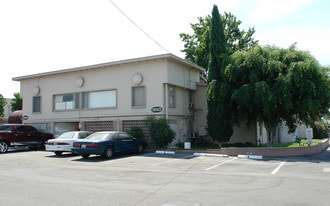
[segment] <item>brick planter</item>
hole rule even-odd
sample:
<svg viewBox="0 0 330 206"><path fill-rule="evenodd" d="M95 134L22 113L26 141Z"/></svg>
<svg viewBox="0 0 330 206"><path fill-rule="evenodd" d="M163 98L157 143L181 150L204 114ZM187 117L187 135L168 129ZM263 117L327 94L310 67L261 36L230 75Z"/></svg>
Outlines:
<svg viewBox="0 0 330 206"><path fill-rule="evenodd" d="M313 146L304 146L293 148L286 148L270 147L272 148L264 147L257 147L235 148L224 148L218 149L196 150L175 150L178 152L194 152L205 153L222 154L231 156L246 155L260 155L266 157L284 157L303 156L315 154L317 154L329 147L329 139L327 139L317 145Z"/></svg>

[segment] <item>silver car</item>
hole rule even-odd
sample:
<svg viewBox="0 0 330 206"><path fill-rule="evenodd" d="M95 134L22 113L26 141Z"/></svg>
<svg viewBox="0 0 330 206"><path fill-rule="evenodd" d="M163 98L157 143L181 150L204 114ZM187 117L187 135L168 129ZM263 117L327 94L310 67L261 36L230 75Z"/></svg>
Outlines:
<svg viewBox="0 0 330 206"><path fill-rule="evenodd" d="M73 142L79 139L83 139L89 136L89 135L93 133L89 131L68 131L70 132L65 132L63 133L55 139L48 140L45 145L46 152L47 151L54 152L55 154L59 156L62 155L63 152L71 152L71 149L73 145Z"/></svg>

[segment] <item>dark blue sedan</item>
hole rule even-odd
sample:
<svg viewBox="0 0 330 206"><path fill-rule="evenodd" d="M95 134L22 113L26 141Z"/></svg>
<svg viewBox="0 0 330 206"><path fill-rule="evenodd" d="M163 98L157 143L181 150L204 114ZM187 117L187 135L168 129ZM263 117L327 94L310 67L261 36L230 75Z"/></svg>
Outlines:
<svg viewBox="0 0 330 206"><path fill-rule="evenodd" d="M84 139L75 141L71 150L73 153L81 155L83 158L87 158L93 154L98 155L102 155L106 159L111 158L115 154L132 153L141 153L147 148L147 144L145 140L135 138L124 132L118 131L103 131L101 132L96 132Z"/></svg>

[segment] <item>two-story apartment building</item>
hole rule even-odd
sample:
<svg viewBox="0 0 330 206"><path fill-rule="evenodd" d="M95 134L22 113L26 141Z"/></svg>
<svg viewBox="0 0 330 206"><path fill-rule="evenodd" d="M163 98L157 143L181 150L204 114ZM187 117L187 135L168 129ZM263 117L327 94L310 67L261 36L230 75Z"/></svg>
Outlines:
<svg viewBox="0 0 330 206"><path fill-rule="evenodd" d="M76 130L88 130L92 131L111 130L127 131L134 126L142 127L149 143L153 143L144 124L145 118L149 116L162 117L168 119L170 125L176 134L176 139L173 143L186 141L198 136L207 136L207 108L206 81L201 74L206 69L171 54L158 55L80 67L17 77L12 80L20 82L21 95L23 99L23 110L19 112L23 122L35 125L40 129L58 135L65 131ZM242 143L249 142L255 144L267 142L266 132L263 126L252 122L248 128L244 121L239 128L234 128L234 133L229 143ZM289 134L285 126L279 125L275 135L274 142L289 142L294 141L296 137L304 137L306 128L301 125L294 134Z"/></svg>
<svg viewBox="0 0 330 206"><path fill-rule="evenodd" d="M176 141L185 141L193 135L206 135L206 109L205 80L200 76L205 69L171 54L159 55L125 60L81 67L16 77L12 80L20 82L21 95L23 99L23 122L33 124L42 129L53 133L57 135L65 131L78 129L95 131L106 130L120 130L125 131L134 126L138 126L148 133L143 120L149 116L163 117L169 120L170 125L176 134Z"/></svg>

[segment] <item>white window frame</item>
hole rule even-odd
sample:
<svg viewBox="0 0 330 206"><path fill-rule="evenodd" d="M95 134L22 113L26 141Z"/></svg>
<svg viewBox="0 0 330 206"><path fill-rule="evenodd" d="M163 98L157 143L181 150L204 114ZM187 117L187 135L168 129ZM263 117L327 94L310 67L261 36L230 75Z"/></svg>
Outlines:
<svg viewBox="0 0 330 206"><path fill-rule="evenodd" d="M83 108L86 109L108 108L116 108L117 106L117 91L116 89L112 89L110 90L95 91L85 92L83 94Z"/></svg>

